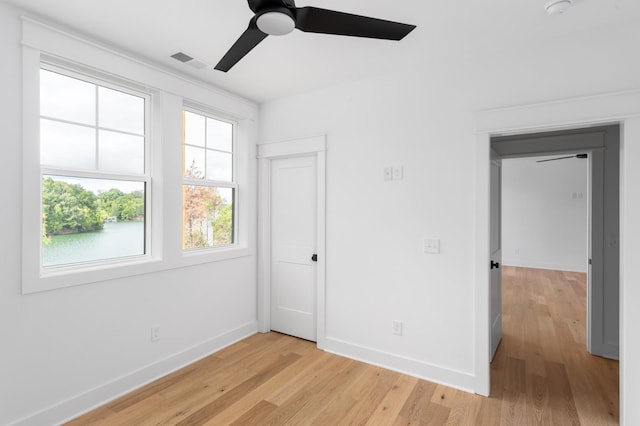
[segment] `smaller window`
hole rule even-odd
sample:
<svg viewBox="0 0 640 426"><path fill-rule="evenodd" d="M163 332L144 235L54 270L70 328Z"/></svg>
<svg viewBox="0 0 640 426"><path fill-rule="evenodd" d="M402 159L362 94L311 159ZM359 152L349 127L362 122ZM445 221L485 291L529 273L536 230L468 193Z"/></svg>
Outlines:
<svg viewBox="0 0 640 426"><path fill-rule="evenodd" d="M235 243L235 232L237 189L234 151L236 127L235 123L191 110L184 110L183 116L183 249L188 250L194 249L230 246Z"/></svg>

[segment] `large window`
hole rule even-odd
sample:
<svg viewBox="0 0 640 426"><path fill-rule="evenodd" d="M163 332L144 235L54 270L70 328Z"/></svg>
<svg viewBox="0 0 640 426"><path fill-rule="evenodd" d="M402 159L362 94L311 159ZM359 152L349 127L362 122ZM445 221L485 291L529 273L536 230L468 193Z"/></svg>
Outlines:
<svg viewBox="0 0 640 426"><path fill-rule="evenodd" d="M125 88L52 66L43 65L40 71L40 169L41 191L41 266L46 268L146 255L147 250L147 215L146 209L149 180L146 156L147 148L148 96Z"/></svg>
<svg viewBox="0 0 640 426"><path fill-rule="evenodd" d="M196 110L186 109L183 112L183 203L182 244L184 250L229 246L235 243L235 202L237 195L236 172L234 151L236 128L234 123Z"/></svg>
<svg viewBox="0 0 640 426"><path fill-rule="evenodd" d="M27 294L205 264L253 255L256 220L256 188L251 184L255 163L254 141L257 105L158 68L52 27L25 18L23 25L22 65L22 159L22 293Z"/></svg>

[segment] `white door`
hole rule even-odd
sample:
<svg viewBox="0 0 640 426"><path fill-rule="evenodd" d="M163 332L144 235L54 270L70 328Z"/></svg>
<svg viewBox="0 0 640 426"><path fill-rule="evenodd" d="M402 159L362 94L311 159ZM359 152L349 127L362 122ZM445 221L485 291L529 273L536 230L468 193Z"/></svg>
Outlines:
<svg viewBox="0 0 640 426"><path fill-rule="evenodd" d="M313 341L317 339L316 302L316 279L317 263L313 258L316 252L317 190L316 156L280 159L271 160L271 316L271 329L280 332Z"/></svg>
<svg viewBox="0 0 640 426"><path fill-rule="evenodd" d="M501 339L502 331L502 306L501 271L500 267L501 259L501 160L496 152L491 149L490 188L490 262L488 266L490 269L490 320L491 326L490 341L491 359L493 359Z"/></svg>

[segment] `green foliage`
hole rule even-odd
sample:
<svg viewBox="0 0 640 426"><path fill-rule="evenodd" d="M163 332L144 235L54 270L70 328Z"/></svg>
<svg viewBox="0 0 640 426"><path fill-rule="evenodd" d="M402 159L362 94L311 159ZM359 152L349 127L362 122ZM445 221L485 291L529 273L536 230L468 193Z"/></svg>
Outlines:
<svg viewBox="0 0 640 426"><path fill-rule="evenodd" d="M48 177L43 179L42 202L43 242L47 243L52 235L56 235L97 231L103 229L103 224L108 217L115 217L119 221L143 220L144 216L144 192L136 191L127 194L118 189L111 189L96 196L93 192L86 190L80 185L74 185Z"/></svg>
<svg viewBox="0 0 640 426"><path fill-rule="evenodd" d="M213 223L214 233L214 246L223 245L228 245L233 243L233 205L225 203L219 207L217 216Z"/></svg>
<svg viewBox="0 0 640 426"><path fill-rule="evenodd" d="M43 181L42 210L43 220L43 234L47 236L54 235L95 231L103 229L103 221L99 213L97 197L91 192L86 190L79 185L75 185L45 177Z"/></svg>
<svg viewBox="0 0 640 426"><path fill-rule="evenodd" d="M142 191L135 191L127 194L118 189L114 188L102 193L98 196L100 204L100 208L104 216L103 220L109 217L116 217L118 221L128 221L142 219L144 216L144 195Z"/></svg>

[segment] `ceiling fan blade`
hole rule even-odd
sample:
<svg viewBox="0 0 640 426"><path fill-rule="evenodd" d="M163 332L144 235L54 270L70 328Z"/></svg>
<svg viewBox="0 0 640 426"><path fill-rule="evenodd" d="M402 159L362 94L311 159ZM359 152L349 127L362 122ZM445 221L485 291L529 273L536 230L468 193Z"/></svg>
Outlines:
<svg viewBox="0 0 640 426"><path fill-rule="evenodd" d="M312 7L302 7L296 9L296 28L304 32L320 33L391 40L401 40L417 26L374 18Z"/></svg>
<svg viewBox="0 0 640 426"><path fill-rule="evenodd" d="M266 8L283 7L295 8L295 4L294 0L248 0L249 7L254 13L258 13L258 11Z"/></svg>
<svg viewBox="0 0 640 426"><path fill-rule="evenodd" d="M268 36L257 28L255 17L250 22L248 27L240 37L232 46L214 68L217 70L227 72L239 61L256 46Z"/></svg>
<svg viewBox="0 0 640 426"><path fill-rule="evenodd" d="M540 160L535 161L538 163L543 162L553 161L566 159L575 158L583 159L588 158L588 154L578 154L576 155L566 156Z"/></svg>

